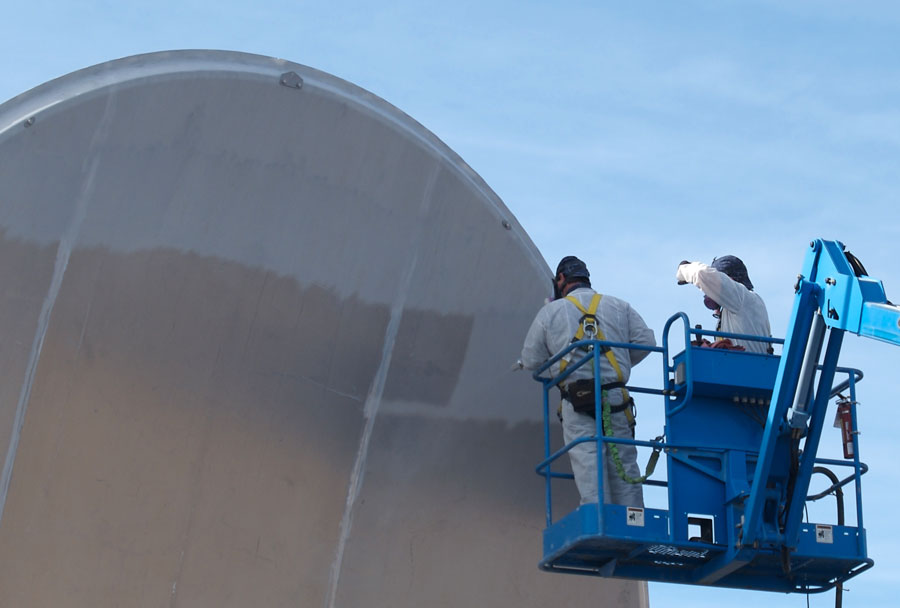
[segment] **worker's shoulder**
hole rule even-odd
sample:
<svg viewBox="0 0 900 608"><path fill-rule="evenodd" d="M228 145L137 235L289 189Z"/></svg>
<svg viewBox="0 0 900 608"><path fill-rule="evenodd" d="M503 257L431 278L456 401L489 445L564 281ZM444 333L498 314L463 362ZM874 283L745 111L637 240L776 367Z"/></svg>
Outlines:
<svg viewBox="0 0 900 608"><path fill-rule="evenodd" d="M564 297L554 301L550 304L554 304L558 303L561 308L575 307L575 305L572 301L574 298L581 306L585 307L589 306L593 298L598 295L596 291L589 287L579 287L569 293Z"/></svg>
<svg viewBox="0 0 900 608"><path fill-rule="evenodd" d="M593 288L585 287L581 287L570 292L567 297L556 300L550 303L551 305L559 303L561 306L572 305L568 297L574 297L582 306L587 306L595 296L600 296L601 300L600 306L607 306L630 307L629 303L623 299L609 294L597 292Z"/></svg>
<svg viewBox="0 0 900 608"><path fill-rule="evenodd" d="M764 310L766 309L766 305L764 300L760 294L753 290L747 290L747 301L754 304L751 304L763 309Z"/></svg>
<svg viewBox="0 0 900 608"><path fill-rule="evenodd" d="M539 310L536 316L536 320L545 320L559 313L566 305L564 298L546 302Z"/></svg>
<svg viewBox="0 0 900 608"><path fill-rule="evenodd" d="M565 311L569 307L575 306L566 298L559 298L550 301L545 304L540 311L540 314L551 316Z"/></svg>
<svg viewBox="0 0 900 608"><path fill-rule="evenodd" d="M631 307L630 303L623 299L619 297L608 294L600 294L602 298L601 302L608 306L614 306L620 308L629 308Z"/></svg>
<svg viewBox="0 0 900 608"><path fill-rule="evenodd" d="M604 294L599 309L604 315L614 315L623 322L631 323L636 319L645 324L641 315L629 302L621 298L612 295Z"/></svg>
<svg viewBox="0 0 900 608"><path fill-rule="evenodd" d="M577 301L583 308L589 306L591 300L596 293L593 289L582 287L574 290L565 296L548 302L542 307L538 314L541 317L550 318L562 314L566 314L571 310L575 310L577 307L573 300Z"/></svg>

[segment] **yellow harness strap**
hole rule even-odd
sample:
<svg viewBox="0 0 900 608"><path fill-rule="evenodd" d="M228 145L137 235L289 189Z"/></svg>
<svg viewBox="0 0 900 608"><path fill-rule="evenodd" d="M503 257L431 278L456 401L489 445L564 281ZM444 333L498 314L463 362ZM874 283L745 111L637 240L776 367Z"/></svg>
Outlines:
<svg viewBox="0 0 900 608"><path fill-rule="evenodd" d="M584 315L574 336L573 341L578 341L584 338L585 332L585 318L590 317L594 319L594 324L595 338L605 342L606 338L599 325L596 319L596 313L603 294L595 294L592 298L588 309L585 309L575 297L570 295L565 298L569 301ZM611 366L616 373L618 382L624 382L624 377L619 364L613 354L611 349L607 348L604 353ZM626 416L633 425L634 422L634 415L630 408L625 408ZM560 362L560 373L563 373L568 364L567 358L563 358ZM629 394L626 388L622 388L624 400L627 403L629 399Z"/></svg>
<svg viewBox="0 0 900 608"><path fill-rule="evenodd" d="M592 317L596 320L596 313L603 294L595 294L592 298L591 302L587 310L583 307L577 299L571 295L566 297L567 300L574 304L579 311L586 317ZM618 382L624 382L624 377L620 367L611 350L607 348L604 353L613 369L616 373ZM574 342L584 338L585 329L584 324L584 317L574 337ZM605 341L606 337L600 328L598 323L595 322L594 326L597 339ZM564 358L560 363L560 374L564 371L568 362Z"/></svg>
<svg viewBox="0 0 900 608"><path fill-rule="evenodd" d="M572 296L566 297L583 315L578 329L574 337L573 342L584 339L586 322L588 317L593 319L593 337L604 342L606 338L597 321L596 314L602 295L595 293L587 310ZM627 475L620 457L617 444L611 443L609 448L617 473L621 479L630 484L642 484L653 472L659 457L660 447L655 447L649 460L645 474L636 478ZM635 422L635 415L633 409L633 402L629 403L630 397L628 391L623 387L623 394L626 405L624 412L629 423L633 429ZM611 433L610 406L607 400L603 398L602 421L604 434ZM610 348L605 348L604 353L617 375L618 382L625 382L621 369ZM560 363L560 374L564 371L569 361L564 358ZM662 436L656 438L656 441L662 440Z"/></svg>

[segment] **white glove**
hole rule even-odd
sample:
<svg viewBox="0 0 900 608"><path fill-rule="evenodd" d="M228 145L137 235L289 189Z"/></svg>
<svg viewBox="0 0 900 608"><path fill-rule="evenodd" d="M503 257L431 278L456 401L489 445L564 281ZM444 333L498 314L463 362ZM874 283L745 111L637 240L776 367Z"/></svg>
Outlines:
<svg viewBox="0 0 900 608"><path fill-rule="evenodd" d="M679 285L683 285L690 282L688 275L685 272L686 266L691 263L686 260L680 263L677 269L676 274L676 279Z"/></svg>

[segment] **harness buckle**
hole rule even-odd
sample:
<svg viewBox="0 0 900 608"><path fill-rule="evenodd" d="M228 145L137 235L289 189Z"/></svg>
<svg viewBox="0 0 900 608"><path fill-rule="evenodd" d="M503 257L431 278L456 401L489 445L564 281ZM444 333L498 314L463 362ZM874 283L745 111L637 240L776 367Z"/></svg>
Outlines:
<svg viewBox="0 0 900 608"><path fill-rule="evenodd" d="M598 334L599 329L596 316L591 314L582 315L581 322L584 339L593 340Z"/></svg>

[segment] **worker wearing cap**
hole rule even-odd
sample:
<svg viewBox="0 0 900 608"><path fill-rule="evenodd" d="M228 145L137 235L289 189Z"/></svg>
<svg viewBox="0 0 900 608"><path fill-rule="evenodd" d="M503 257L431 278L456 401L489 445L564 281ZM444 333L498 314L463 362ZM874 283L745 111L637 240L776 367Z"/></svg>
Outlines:
<svg viewBox="0 0 900 608"><path fill-rule="evenodd" d="M521 365L527 369L536 369L570 345L576 337L588 310L594 307L597 326L597 340L655 346L655 337L641 317L627 302L609 295L600 295L591 288L590 275L584 262L573 256L567 256L559 263L554 279L554 300L547 303L537 314L526 336L521 356ZM650 351L613 348L599 357L602 400L609 405L611 429L604 434L627 439L634 438L633 402L624 387L628 380L631 368L647 356ZM617 443L618 458L610 458L611 448L603 444L604 480L604 502L643 507L643 500L636 446ZM593 403L585 414L575 410L567 390L578 380L588 381L594 390L592 363L587 363L570 374L561 390L563 395L561 410L564 439L567 444L579 438L594 436L596 431ZM596 442L582 442L569 451L572 468L582 504L598 502L597 446ZM569 361L565 359L553 365L551 372L556 377ZM576 351L572 364L586 353Z"/></svg>
<svg viewBox="0 0 900 608"><path fill-rule="evenodd" d="M726 255L714 259L710 266L700 262L683 261L678 267L675 277L680 284L692 283L704 293L704 304L713 311L718 320L716 331L757 336L770 337L771 332L767 309L761 297L754 290L745 265L738 257ZM765 342L733 339L733 344L749 352L764 353L768 351L770 345Z"/></svg>

